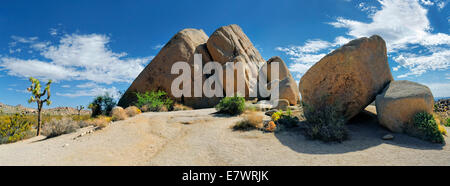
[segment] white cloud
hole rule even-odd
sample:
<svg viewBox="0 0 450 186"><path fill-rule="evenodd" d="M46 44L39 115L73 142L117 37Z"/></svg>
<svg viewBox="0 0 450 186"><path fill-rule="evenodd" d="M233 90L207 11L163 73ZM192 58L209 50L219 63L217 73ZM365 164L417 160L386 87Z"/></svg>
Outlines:
<svg viewBox="0 0 450 186"><path fill-rule="evenodd" d="M76 97L81 97L90 96L88 97L95 96L101 96L107 94L109 94L112 98L116 99L120 98L120 94L119 90L115 87L107 88L98 86L91 89L85 90L80 90L73 93L61 93L57 92L56 95L61 96L73 98Z"/></svg>
<svg viewBox="0 0 450 186"><path fill-rule="evenodd" d="M63 85L60 87L65 88L70 88L72 86L65 84L67 85Z"/></svg>
<svg viewBox="0 0 450 186"><path fill-rule="evenodd" d="M429 6L443 4L444 7L446 2L442 1L420 0L401 0L378 0L381 8L371 7L364 3L359 3L358 8L364 11L368 12L370 21L366 23L360 21L338 17L335 22L328 23L337 28L343 28L348 29L347 37L340 36L336 37L334 43L320 40L311 40L306 42L303 46L289 47L288 48L278 47L277 50L282 51L287 55L291 56L291 60L302 65L296 64L291 65L292 71L303 73L318 60L325 55L324 49L331 50L346 43L355 38L368 37L375 34L383 37L387 43L388 55L394 59L399 65L392 70L397 72L401 67L409 70L397 78L404 78L413 75L418 76L430 70L445 70L449 68L450 60L450 35L443 33L434 33L427 15L428 10L421 5ZM418 54L414 54L415 50L419 50Z"/></svg>
<svg viewBox="0 0 450 186"><path fill-rule="evenodd" d="M164 44L158 44L154 46L153 47L154 50L158 50L164 47Z"/></svg>
<svg viewBox="0 0 450 186"><path fill-rule="evenodd" d="M0 67L10 75L22 77L27 77L31 76L40 78L58 80L85 80L100 83L104 83L109 84L117 82L130 82L142 71L144 67L153 57L131 58L124 58L128 55L125 52L119 53L112 52L108 45L110 38L104 35L94 34L83 35L74 34L62 36L58 44L52 44L49 42L37 42L37 38L25 38L14 36L13 40L23 43L29 43L31 48L40 52L41 57L47 60L27 59L22 59L14 57L4 57L0 58Z"/></svg>

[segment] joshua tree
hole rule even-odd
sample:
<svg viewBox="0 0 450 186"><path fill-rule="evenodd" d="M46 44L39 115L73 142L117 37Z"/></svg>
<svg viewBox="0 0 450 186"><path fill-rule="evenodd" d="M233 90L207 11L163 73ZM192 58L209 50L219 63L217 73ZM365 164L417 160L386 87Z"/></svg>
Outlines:
<svg viewBox="0 0 450 186"><path fill-rule="evenodd" d="M50 85L52 82L50 79L46 85L45 89L41 94L41 86L39 80L36 79L32 77L29 78L29 79L32 83L30 87L26 90L32 93L32 95L30 99L28 101L29 103L36 102L38 107L38 119L37 132L37 136L41 135L40 134L41 124L41 112L43 105L43 103L47 103L45 104L49 105L51 104L50 97ZM45 99L41 99L41 97L45 96L45 94L47 94L47 98Z"/></svg>
<svg viewBox="0 0 450 186"><path fill-rule="evenodd" d="M84 106L82 105L78 106L76 108L78 112L78 116L82 115L81 114L81 110L85 109L84 108Z"/></svg>

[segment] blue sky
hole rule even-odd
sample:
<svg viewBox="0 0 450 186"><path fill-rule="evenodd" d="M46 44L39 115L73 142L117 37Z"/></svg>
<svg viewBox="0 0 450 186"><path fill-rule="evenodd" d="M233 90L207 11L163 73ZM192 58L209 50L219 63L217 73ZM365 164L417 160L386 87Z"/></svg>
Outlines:
<svg viewBox="0 0 450 186"><path fill-rule="evenodd" d="M326 54L352 39L377 34L383 37L387 42L389 63L395 79L416 81L427 85L431 88L435 97L450 97L450 21L449 0L393 0L365 1L355 0L285 1L270 1L258 0L236 1L232 0L222 1L158 1L80 0L0 1L0 95L0 102L12 105L20 104L35 107L26 102L30 94L24 91L29 84L27 77L32 76L42 80L51 79L55 81L51 88L53 103L50 107L86 105L97 95L109 92L116 96L119 91L126 90L131 82L158 52L160 48L178 31L185 28L194 28L203 29L208 35L221 26L232 24L239 24L265 59L279 54L286 62L297 81L307 69Z"/></svg>

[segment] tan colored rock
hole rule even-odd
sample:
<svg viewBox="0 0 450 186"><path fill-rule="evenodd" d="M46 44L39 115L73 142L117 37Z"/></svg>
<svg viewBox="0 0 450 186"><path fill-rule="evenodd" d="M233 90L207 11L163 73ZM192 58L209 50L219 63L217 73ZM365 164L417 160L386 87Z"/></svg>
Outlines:
<svg viewBox="0 0 450 186"><path fill-rule="evenodd" d="M433 96L429 88L423 85L414 82L406 81L392 81L385 89L383 92L376 97L376 104L377 116L380 124L385 127L394 132L408 132L404 130L412 124L414 115L420 112L425 112L432 113L433 110L434 100Z"/></svg>
<svg viewBox="0 0 450 186"><path fill-rule="evenodd" d="M202 54L203 58L202 57L203 64L210 61L209 55L206 49L205 44L209 37L202 30L192 29L184 29L171 38L170 40L140 74L134 81L119 101L118 105L120 106L127 107L137 100L135 92L143 93L148 91L157 90L162 90L168 93L171 98L179 102L184 101L180 98L174 98L171 92L171 84L174 79L180 75L170 73L172 66L175 62L184 61L189 62L192 68L193 64L193 57L195 52ZM191 107L195 105L187 105Z"/></svg>
<svg viewBox="0 0 450 186"><path fill-rule="evenodd" d="M285 99L279 99L275 101L277 103L277 107L276 105L275 109L282 110L287 110L287 109L289 106L289 101Z"/></svg>
<svg viewBox="0 0 450 186"><path fill-rule="evenodd" d="M253 45L249 39L238 25L230 25L221 27L214 32L210 37L207 42L207 47L210 54L213 60L222 64L223 66L227 62L241 62L244 64L245 70L244 74L237 74L235 71L235 82L227 84L225 77L224 80L224 89L227 90L227 87L234 86L234 92L237 92L237 88L236 81L238 76L245 78L245 84L246 90L245 97L248 98L250 94L254 90L249 90L249 86L250 87L256 86L257 82L257 77L259 69L263 64L265 60L261 56L257 49ZM226 72L224 69L224 77L226 76Z"/></svg>
<svg viewBox="0 0 450 186"><path fill-rule="evenodd" d="M290 73L288 68L284 61L278 56L276 56L271 58L264 64L259 73L262 73L262 75L267 77L268 82L276 81L277 80L282 80L280 81L279 82L279 99L286 99L289 101L290 105L297 105L297 103L300 99L299 90L297 84L294 79ZM275 79L271 77L271 71L273 62L278 62L279 64L279 72L278 79ZM265 67L263 66L267 66L267 70L266 74L262 69Z"/></svg>
<svg viewBox="0 0 450 186"><path fill-rule="evenodd" d="M374 100L376 95L381 92L386 85L393 80L388 63L385 41L380 37L375 35L369 38L362 38L354 40L329 54L323 58L308 70L300 80L299 87L303 102L308 106L311 112L305 112L305 116L308 118L308 114L323 110L324 107L331 106L337 114L348 120L356 115Z"/></svg>

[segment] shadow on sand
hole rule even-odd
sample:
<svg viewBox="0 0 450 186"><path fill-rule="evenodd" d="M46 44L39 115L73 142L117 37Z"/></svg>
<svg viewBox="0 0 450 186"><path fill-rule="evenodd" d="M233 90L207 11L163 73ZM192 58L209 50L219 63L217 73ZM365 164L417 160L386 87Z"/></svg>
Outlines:
<svg viewBox="0 0 450 186"><path fill-rule="evenodd" d="M404 134L393 134L396 139L388 141L382 139L382 137L390 132L379 125L376 115L370 112L364 111L351 120L348 124L350 138L342 143L325 143L318 140L308 140L302 133L302 129L299 127L291 129L288 131L282 131L275 133L276 138L284 145L297 152L311 154L336 154L359 151L383 144L389 144L409 148L425 150L441 150L445 144L435 144L417 139ZM301 124L300 125L304 124L304 120Z"/></svg>

